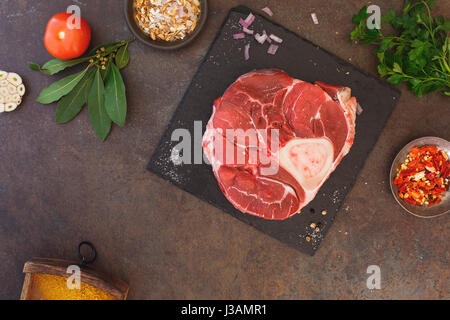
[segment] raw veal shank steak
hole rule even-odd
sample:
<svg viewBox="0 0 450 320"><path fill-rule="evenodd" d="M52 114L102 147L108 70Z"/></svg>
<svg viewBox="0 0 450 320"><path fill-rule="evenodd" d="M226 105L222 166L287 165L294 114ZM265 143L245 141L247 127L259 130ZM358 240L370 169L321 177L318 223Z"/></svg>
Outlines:
<svg viewBox="0 0 450 320"><path fill-rule="evenodd" d="M349 88L318 82L314 85L291 77L283 71L271 69L254 71L239 77L214 104L212 115L203 138L203 149L211 164L216 178L222 191L227 198L238 210L267 219L281 220L296 214L314 198L320 188L342 159L350 150L354 140L357 103ZM266 169L275 164L276 170L268 174ZM237 138L229 134L232 129L238 130ZM256 132L254 139L244 133Z"/></svg>

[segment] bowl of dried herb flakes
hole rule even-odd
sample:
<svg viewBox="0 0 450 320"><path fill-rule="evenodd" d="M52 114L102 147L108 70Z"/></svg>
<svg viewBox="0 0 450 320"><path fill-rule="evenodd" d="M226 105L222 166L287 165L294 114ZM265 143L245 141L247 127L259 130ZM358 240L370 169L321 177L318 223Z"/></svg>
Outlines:
<svg viewBox="0 0 450 320"><path fill-rule="evenodd" d="M207 0L125 0L125 16L129 27L132 33L142 42L152 47L165 50L171 50L178 49L187 45L193 41L201 31L206 21L208 8L207 4Z"/></svg>

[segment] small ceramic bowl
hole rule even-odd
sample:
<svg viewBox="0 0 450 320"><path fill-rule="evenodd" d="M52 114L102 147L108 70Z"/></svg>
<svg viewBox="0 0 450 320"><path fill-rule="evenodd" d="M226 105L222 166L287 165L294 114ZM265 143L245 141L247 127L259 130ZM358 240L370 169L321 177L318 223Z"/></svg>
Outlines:
<svg viewBox="0 0 450 320"><path fill-rule="evenodd" d="M408 203L399 197L397 187L393 182L397 174L397 169L401 163L405 161L406 157L413 147L419 147L427 145L437 146L440 149L444 151L448 155L450 155L450 142L444 139L437 137L424 137L412 141L405 146L397 155L393 162L390 173L390 187L395 198L402 208L408 212L418 217L429 218L439 216L450 212L450 192L446 192L440 204L430 207L413 205Z"/></svg>
<svg viewBox="0 0 450 320"><path fill-rule="evenodd" d="M164 50L173 50L181 48L191 43L198 35L201 31L204 26L207 19L208 7L207 0L199 0L201 7L201 13L196 28L184 38L185 39L170 42L161 40L155 40L151 39L148 35L143 32L139 26L135 18L134 0L124 0L124 9L126 20L130 30L134 34L137 39L151 47Z"/></svg>

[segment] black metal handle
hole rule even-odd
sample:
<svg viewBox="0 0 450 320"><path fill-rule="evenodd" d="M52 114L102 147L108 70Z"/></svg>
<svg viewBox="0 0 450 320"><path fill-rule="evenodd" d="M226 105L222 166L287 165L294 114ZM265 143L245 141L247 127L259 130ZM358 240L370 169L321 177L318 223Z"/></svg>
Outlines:
<svg viewBox="0 0 450 320"><path fill-rule="evenodd" d="M84 265L91 264L96 260L97 254L96 250L93 244L87 241L84 241L80 243L78 247L78 255L80 262L81 265ZM82 254L81 250L83 246L88 247L91 251L91 255L90 259L88 256Z"/></svg>

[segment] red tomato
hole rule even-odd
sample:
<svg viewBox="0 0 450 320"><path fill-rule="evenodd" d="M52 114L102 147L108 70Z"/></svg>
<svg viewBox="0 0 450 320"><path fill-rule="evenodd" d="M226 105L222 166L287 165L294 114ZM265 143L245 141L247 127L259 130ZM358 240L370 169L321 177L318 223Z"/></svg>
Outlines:
<svg viewBox="0 0 450 320"><path fill-rule="evenodd" d="M81 18L80 28L75 28L71 29L67 22L72 15L68 13L65 12L54 15L49 21L46 30L44 38L45 47L50 54L56 58L64 60L80 57L88 48L91 40L91 31L87 22Z"/></svg>

